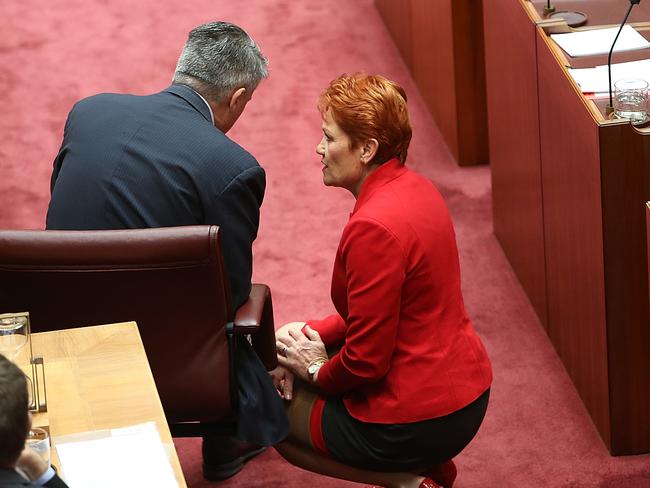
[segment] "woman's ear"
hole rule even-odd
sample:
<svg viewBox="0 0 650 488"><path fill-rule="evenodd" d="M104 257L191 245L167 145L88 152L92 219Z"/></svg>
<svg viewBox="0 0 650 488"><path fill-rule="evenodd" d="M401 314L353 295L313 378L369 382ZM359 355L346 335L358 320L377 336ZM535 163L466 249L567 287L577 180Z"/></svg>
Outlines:
<svg viewBox="0 0 650 488"><path fill-rule="evenodd" d="M369 139L363 144L361 154L361 163L367 164L371 162L374 158L377 153L379 144L376 138Z"/></svg>

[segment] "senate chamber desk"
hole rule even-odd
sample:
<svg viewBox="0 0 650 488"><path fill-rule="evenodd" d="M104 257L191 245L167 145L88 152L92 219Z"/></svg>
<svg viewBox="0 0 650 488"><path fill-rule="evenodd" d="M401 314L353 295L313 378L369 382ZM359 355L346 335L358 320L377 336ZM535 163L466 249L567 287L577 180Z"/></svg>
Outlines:
<svg viewBox="0 0 650 488"><path fill-rule="evenodd" d="M542 9L546 2L518 0L489 0L490 8L484 8L486 75L490 162L492 178L494 231L500 243L608 449L615 455L650 453L650 317L645 202L650 199L650 130L635 128L627 120L611 120L605 113L606 99L593 100L583 95L566 70L570 67L589 67L606 64L606 55L570 59L548 36L568 27L543 18ZM587 29L620 23L629 3L611 0L553 1L557 10L580 10L588 15ZM642 3L633 10L629 22L649 39L650 2ZM650 50L614 55L613 63L650 57Z"/></svg>
<svg viewBox="0 0 650 488"><path fill-rule="evenodd" d="M154 421L162 443L171 446L170 462L179 487L185 488L186 484L136 324L130 322L37 333L31 334L33 353L44 357L48 407L47 413L34 413L34 425L49 425L50 434L53 438L76 433L117 428Z"/></svg>

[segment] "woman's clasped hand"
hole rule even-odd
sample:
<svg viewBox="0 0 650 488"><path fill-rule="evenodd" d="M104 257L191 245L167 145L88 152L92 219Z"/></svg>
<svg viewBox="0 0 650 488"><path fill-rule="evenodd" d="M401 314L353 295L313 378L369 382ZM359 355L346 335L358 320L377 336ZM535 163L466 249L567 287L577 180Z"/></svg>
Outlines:
<svg viewBox="0 0 650 488"><path fill-rule="evenodd" d="M274 384L283 399L290 400L293 392L294 375L298 375L303 381L314 382L317 377L317 370L312 376L308 371L310 366L318 362L324 363L327 359L327 354L325 346L317 332L303 323L291 323L281 329L276 336L279 367L270 373Z"/></svg>

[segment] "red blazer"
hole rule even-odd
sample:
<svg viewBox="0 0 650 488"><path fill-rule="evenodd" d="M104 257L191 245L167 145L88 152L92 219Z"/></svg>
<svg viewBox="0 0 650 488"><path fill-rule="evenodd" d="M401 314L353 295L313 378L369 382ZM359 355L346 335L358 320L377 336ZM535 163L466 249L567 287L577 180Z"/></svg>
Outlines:
<svg viewBox="0 0 650 488"><path fill-rule="evenodd" d="M318 385L325 394L343 395L344 403L351 415L361 421L377 423L408 423L442 416L461 409L479 397L491 385L492 373L487 354L467 315L461 294L459 261L453 226L443 199L430 181L404 167L397 159L392 159L370 174L363 184L353 212L343 231L334 266L331 291L332 299L338 313L321 320L309 320L309 325L318 331L327 346L342 346L339 352L319 370Z"/></svg>

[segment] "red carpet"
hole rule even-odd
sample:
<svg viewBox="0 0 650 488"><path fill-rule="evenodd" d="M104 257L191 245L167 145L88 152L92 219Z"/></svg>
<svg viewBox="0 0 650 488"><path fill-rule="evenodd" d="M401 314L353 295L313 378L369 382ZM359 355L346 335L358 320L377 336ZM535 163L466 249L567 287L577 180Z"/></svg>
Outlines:
<svg viewBox="0 0 650 488"><path fill-rule="evenodd" d="M271 61L271 78L263 83L231 135L254 154L268 171L268 190L262 213L262 224L255 251L255 279L273 287L277 323L319 316L330 311L329 279L337 241L354 201L345 191L322 187L319 158L313 152L320 137L320 119L314 103L321 89L338 74L360 70L381 73L402 83L410 97L414 136L408 163L437 184L449 204L457 229L467 307L491 355L496 375L486 422L474 442L457 459L459 470L457 488L571 487L632 488L650 486L650 455L612 458L606 450L492 234L489 167L459 169L452 160L409 75L370 0L300 0L196 1L58 0L3 1L3 35L0 44L0 88L3 102L0 123L0 228L42 228L48 200L51 163L58 148L67 111L77 98L103 91L146 93L166 88L186 34L194 25L213 20L228 20L240 24L255 37ZM248 464L242 473L216 487L247 487L360 486L310 474L288 465L272 449ZM200 475L200 441L182 438L175 443L190 487L211 486Z"/></svg>

